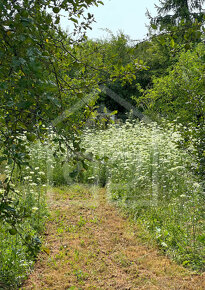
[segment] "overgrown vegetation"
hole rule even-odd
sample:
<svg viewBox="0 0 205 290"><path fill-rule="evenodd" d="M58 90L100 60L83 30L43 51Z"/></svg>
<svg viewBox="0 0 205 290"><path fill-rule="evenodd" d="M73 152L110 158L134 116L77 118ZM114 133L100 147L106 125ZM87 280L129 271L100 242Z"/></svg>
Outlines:
<svg viewBox="0 0 205 290"><path fill-rule="evenodd" d="M27 144L29 155L32 160L32 164L26 166L22 172L14 168L12 164L3 166L2 167L3 174L0 175L2 184L7 179L13 178L11 183L10 181L10 190L5 202L1 202L0 207L0 217L1 215L0 225L0 288L7 289L15 289L21 284L22 280L26 278L33 266L35 258L40 250L42 243L41 235L44 229L46 219L49 213L48 212L45 196L47 186L45 173L41 165L42 160L40 154L43 150L34 145L29 151L29 141ZM3 201L4 201L3 196L4 192L1 188L0 194ZM24 139L27 136L22 135L18 138Z"/></svg>
<svg viewBox="0 0 205 290"><path fill-rule="evenodd" d="M195 269L203 269L204 265L203 255L205 238L204 233L205 226L204 221L204 196L202 183L198 177L194 175L199 160L193 158L192 152L194 148L191 143L189 147L189 152L181 150L178 144L183 138L180 133L170 124L165 130L152 123L148 125L141 123L126 122L123 126L114 125L107 130L85 132L84 143L88 153L92 153L95 157L92 164L87 172L87 181L95 181L102 185L106 184L108 194L112 200L122 207L138 222L139 222L152 233L154 239L156 239L160 248L177 261L186 266L190 266Z"/></svg>
<svg viewBox="0 0 205 290"><path fill-rule="evenodd" d="M203 1L160 1L157 18L150 17L149 38L137 44L121 33L106 40L88 40L84 32L91 26L94 17L86 10L92 5L104 4L99 0L63 1L10 1L2 0L0 4L0 230L0 287L16 287L27 274L41 246L40 236L47 214L45 196L45 186L68 184L73 182L96 183L107 187L110 197L146 227L157 241L161 249L181 263L194 269L203 269L204 233L203 206L204 202L203 179L205 159L204 144L204 96L205 87L204 76L205 66ZM73 33L67 34L59 25L62 11L67 11L69 22L74 25ZM137 119L149 116L150 124L126 122L130 108L138 110ZM114 126L108 126L114 114L117 119ZM86 130L82 133L85 128L95 128ZM110 97L114 92L115 98Z"/></svg>

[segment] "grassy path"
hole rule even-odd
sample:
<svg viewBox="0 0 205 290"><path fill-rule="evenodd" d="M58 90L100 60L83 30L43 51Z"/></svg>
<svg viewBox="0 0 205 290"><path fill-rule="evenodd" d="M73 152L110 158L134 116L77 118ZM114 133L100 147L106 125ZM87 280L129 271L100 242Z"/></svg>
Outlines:
<svg viewBox="0 0 205 290"><path fill-rule="evenodd" d="M125 218L117 212L117 210L105 200L105 195L104 190L90 190L76 185L75 187L67 189L54 189L49 194L49 205L51 209L51 216L47 225L45 237L44 250L40 253L38 261L32 274L21 289L123 289L205 289L205 285L204 276L191 275L188 271L170 261L165 257L161 255L154 249L150 249L137 238L139 230Z"/></svg>

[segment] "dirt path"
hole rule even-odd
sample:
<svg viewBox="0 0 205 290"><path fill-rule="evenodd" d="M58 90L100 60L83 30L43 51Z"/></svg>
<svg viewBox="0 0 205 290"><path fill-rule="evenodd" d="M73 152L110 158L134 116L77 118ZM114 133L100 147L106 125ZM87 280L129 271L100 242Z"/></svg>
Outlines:
<svg viewBox="0 0 205 290"><path fill-rule="evenodd" d="M38 261L32 274L21 289L123 289L201 289L205 289L205 285L204 276L191 275L188 271L170 261L155 250L149 248L139 241L137 227L132 224L126 219L119 214L115 208L106 202L105 197L104 190L90 190L84 187L76 186L72 188L63 190L56 189L49 193L49 205L51 208L51 216L47 225L45 238L44 249L39 255Z"/></svg>

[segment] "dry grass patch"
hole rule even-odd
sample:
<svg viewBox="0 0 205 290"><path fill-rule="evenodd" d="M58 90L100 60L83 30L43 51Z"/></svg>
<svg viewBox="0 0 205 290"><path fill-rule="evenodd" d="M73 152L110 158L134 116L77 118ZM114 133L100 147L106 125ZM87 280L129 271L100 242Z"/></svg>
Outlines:
<svg viewBox="0 0 205 290"><path fill-rule="evenodd" d="M22 289L116 289L204 289L205 285L203 280L204 276L195 275L189 272L158 253L157 250L148 247L139 242L138 233L139 229L124 217L111 205L106 202L105 195L105 191L101 189L88 188L83 186L73 186L72 188L56 189L52 190L48 195L49 202L51 209L51 216L47 225L44 245L40 254L34 270L27 281L23 285Z"/></svg>

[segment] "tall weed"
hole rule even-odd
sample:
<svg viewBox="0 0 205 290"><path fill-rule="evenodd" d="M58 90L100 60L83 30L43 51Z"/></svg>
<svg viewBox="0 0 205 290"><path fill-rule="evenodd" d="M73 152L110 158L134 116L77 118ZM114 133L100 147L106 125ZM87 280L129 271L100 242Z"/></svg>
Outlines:
<svg viewBox="0 0 205 290"><path fill-rule="evenodd" d="M204 196L202 183L193 173L198 165L198 161L193 159L193 155L179 148L178 144L182 141L182 136L174 127L170 125L165 129L160 128L155 124L145 125L142 123L128 122L121 126L113 125L107 130L95 131L87 130L85 134L83 143L88 153L92 154L97 157L92 163L86 174L87 181L100 181L106 184L109 197L128 212L133 218L144 226L158 242L159 247L169 255L179 262L194 269L201 269L205 266L203 261L205 236L204 234L205 226L203 213L204 211ZM193 150L191 143L189 147L189 152Z"/></svg>
<svg viewBox="0 0 205 290"><path fill-rule="evenodd" d="M0 288L7 289L16 289L27 275L33 265L36 256L41 247L41 232L43 232L45 220L48 214L45 197L46 187L46 178L43 166L44 166L42 156L43 147L36 144L30 145L28 141L27 146L27 152L32 161L29 167L26 165L21 168L15 168L12 164L1 166L1 173L2 183L3 185L6 178L11 179L9 193L5 195L4 187L1 187L0 192ZM22 134L19 138L27 138Z"/></svg>

